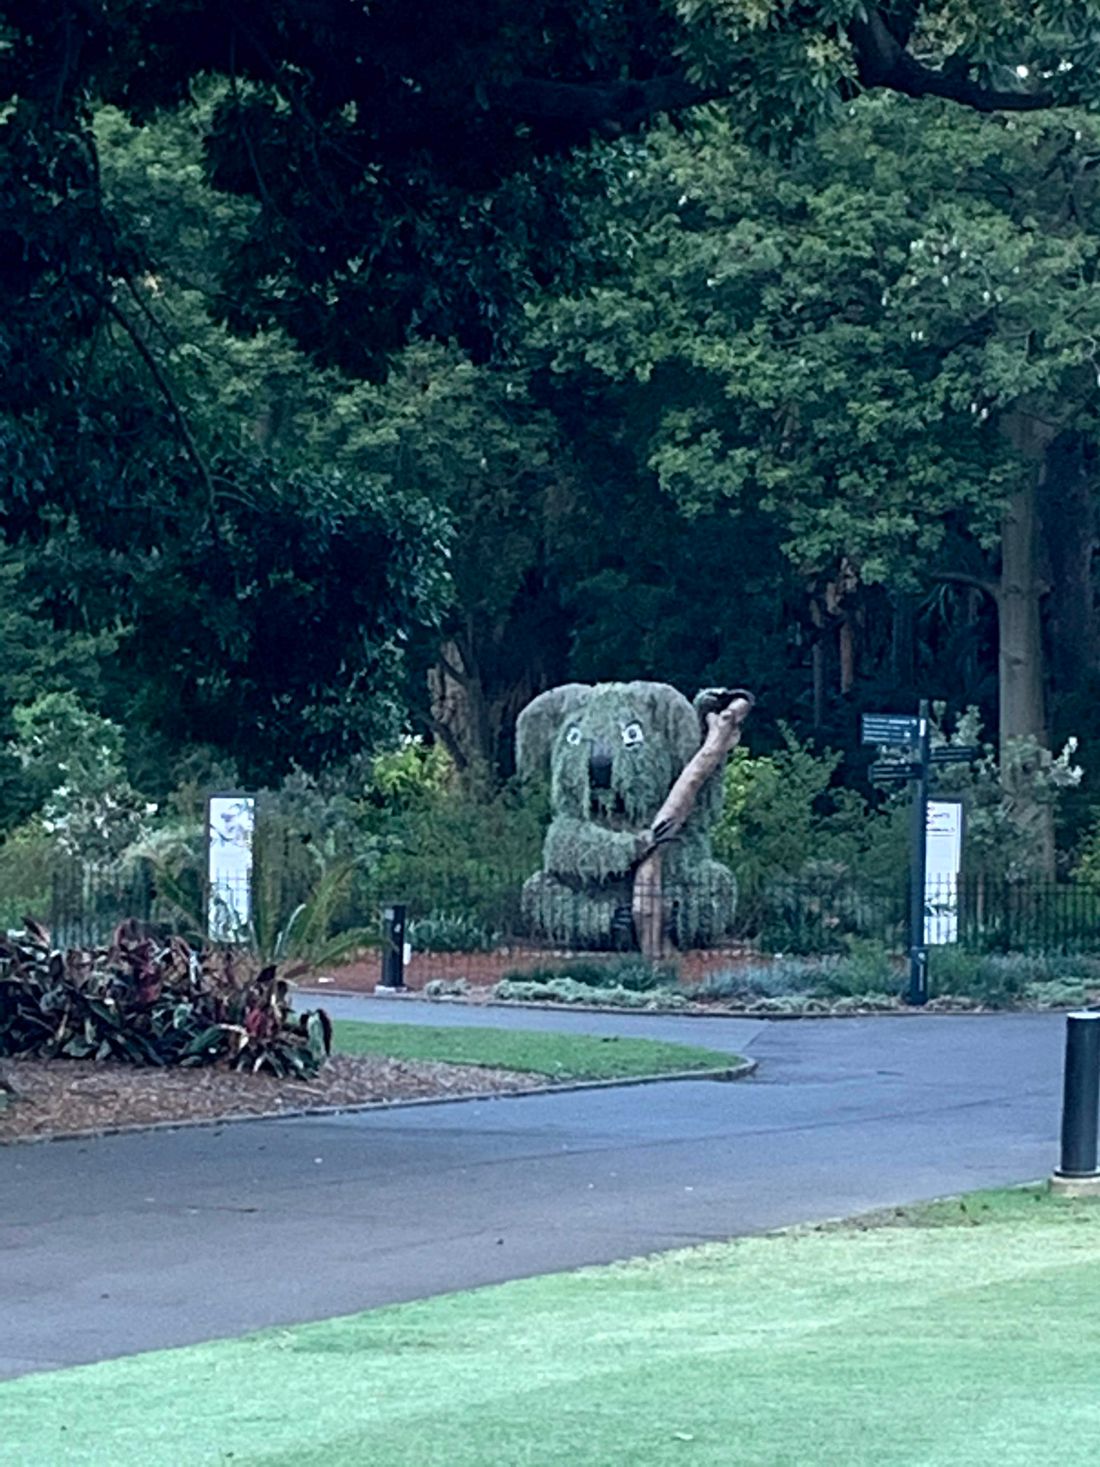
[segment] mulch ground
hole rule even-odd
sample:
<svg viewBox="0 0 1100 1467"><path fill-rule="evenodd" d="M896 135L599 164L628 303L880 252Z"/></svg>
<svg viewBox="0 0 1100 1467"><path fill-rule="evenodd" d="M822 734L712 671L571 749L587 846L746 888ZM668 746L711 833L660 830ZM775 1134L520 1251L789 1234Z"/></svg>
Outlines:
<svg viewBox="0 0 1100 1467"><path fill-rule="evenodd" d="M621 960L624 954L567 952L535 947L517 947L481 953L414 952L404 968L404 983L410 991L419 991L432 979L454 980L463 978L473 989L489 988L508 975L522 977L534 970L557 970L565 974L576 961L613 963ZM322 974L300 978L299 985L305 989L322 991L326 988L347 992L368 993L376 989L382 963L378 953L364 951L355 959L325 970ZM687 951L674 954L682 984L696 983L719 971L727 972L741 966L766 964L768 959L746 948Z"/></svg>
<svg viewBox="0 0 1100 1467"><path fill-rule="evenodd" d="M490 1068L394 1060L373 1056L334 1055L315 1079L309 1082L216 1069L143 1069L109 1062L15 1059L0 1061L0 1102L0 1143L153 1123L211 1120L244 1115L281 1115L314 1108L489 1092L508 1093L537 1089L546 1083L541 1077Z"/></svg>

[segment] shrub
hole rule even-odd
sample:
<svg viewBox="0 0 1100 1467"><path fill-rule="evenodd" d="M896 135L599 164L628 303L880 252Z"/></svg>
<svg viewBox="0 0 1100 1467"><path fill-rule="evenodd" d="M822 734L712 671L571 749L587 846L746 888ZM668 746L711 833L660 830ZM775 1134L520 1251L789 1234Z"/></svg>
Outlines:
<svg viewBox="0 0 1100 1467"><path fill-rule="evenodd" d="M842 954L850 950L853 940L895 940L903 930L906 909L904 887L897 882L855 878L844 863L816 860L806 862L798 875L777 877L766 882L759 895L758 941L765 950L806 955Z"/></svg>
<svg viewBox="0 0 1100 1467"><path fill-rule="evenodd" d="M407 939L413 951L466 953L487 952L497 946L500 939L498 934L490 930L470 915L435 912L428 916L414 919L408 923L406 930Z"/></svg>
<svg viewBox="0 0 1100 1467"><path fill-rule="evenodd" d="M930 987L934 996L948 995L971 998L986 1008L1011 1008L1027 1001L1056 1006L1084 1000L1091 985L1100 984L1100 958L1054 954L978 954L953 946L934 949L930 963Z"/></svg>
<svg viewBox="0 0 1100 1467"><path fill-rule="evenodd" d="M767 965L752 965L712 975L689 990L690 997L700 1001L736 1000L749 1005L765 1000L798 999L853 1000L853 1007L865 998L884 1000L892 1007L894 1001L889 995L897 992L901 978L887 950L872 942L852 942L848 955L816 959L780 958Z"/></svg>
<svg viewBox="0 0 1100 1467"><path fill-rule="evenodd" d="M899 989L901 976L886 948L873 941L851 937L847 941L848 953L844 956L820 963L817 985L812 989L818 995L837 998L878 994Z"/></svg>
<svg viewBox="0 0 1100 1467"><path fill-rule="evenodd" d="M44 928L28 921L24 930L0 940L0 1055L110 1059L141 1065L194 1067L222 1062L232 1069L312 1076L331 1048L331 1024L323 1011L292 1015L287 985L271 966L254 975L241 970L230 953L197 953L177 936L161 941L142 933L135 922L123 923L108 949L55 951Z"/></svg>
<svg viewBox="0 0 1100 1467"><path fill-rule="evenodd" d="M450 997L464 997L470 992L470 984L466 979L462 978L453 979L438 978L427 981L424 986L423 993L428 999L438 999Z"/></svg>
<svg viewBox="0 0 1100 1467"><path fill-rule="evenodd" d="M660 989L643 992L618 986L600 988L597 993L591 985L579 982L570 977L558 975L552 978L534 981L517 978L503 978L492 990L493 997L500 1000L518 1002L549 1002L569 1004L589 1004L595 1002L605 1006L630 1009L673 1008L685 1007L687 1000L682 992Z"/></svg>
<svg viewBox="0 0 1100 1467"><path fill-rule="evenodd" d="M99 862L114 860L140 835L149 815L155 811L126 781L123 728L85 707L73 692L50 692L12 711L16 738L11 748L40 799L42 828L56 837L59 848L71 856Z"/></svg>
<svg viewBox="0 0 1100 1467"><path fill-rule="evenodd" d="M1040 1008L1065 1008L1076 1007L1095 999L1096 986L1081 978L1064 978L1029 984L1025 992L1026 1000Z"/></svg>
<svg viewBox="0 0 1100 1467"><path fill-rule="evenodd" d="M815 751L812 742L801 742L787 725L780 724L782 746L766 754L753 754L741 747L729 761L724 778L722 811L713 834L715 855L732 866L740 882L743 917L752 927L767 917L767 893L774 883L784 879L814 882L814 871L806 856L812 851L814 862L842 871L846 878L905 868L905 812L894 808L871 809L857 792L835 784L843 755L831 750Z"/></svg>
<svg viewBox="0 0 1100 1467"><path fill-rule="evenodd" d="M524 880L539 867L545 821L539 803L525 799L516 785L488 799L451 788L416 801L375 809L370 824L378 843L379 859L374 875L378 895L407 902L410 913L458 915L490 931L511 932L521 931L520 894Z"/></svg>
<svg viewBox="0 0 1100 1467"><path fill-rule="evenodd" d="M678 977L675 965L668 963L653 963L637 955L604 961L580 959L567 961L555 967L533 968L505 972L502 981L529 982L548 984L567 979L586 988L603 990L618 988L640 993L678 987Z"/></svg>
<svg viewBox="0 0 1100 1467"><path fill-rule="evenodd" d="M795 995L803 996L812 991L821 967L821 963L798 959L778 959L767 965L751 965L712 974L688 990L690 997L705 1002L732 999L746 1002L762 998L770 999Z"/></svg>
<svg viewBox="0 0 1100 1467"><path fill-rule="evenodd" d="M56 841L41 826L39 822L35 821L15 829L0 845L0 931L19 924L25 911L46 910L51 901L53 880L57 863Z"/></svg>

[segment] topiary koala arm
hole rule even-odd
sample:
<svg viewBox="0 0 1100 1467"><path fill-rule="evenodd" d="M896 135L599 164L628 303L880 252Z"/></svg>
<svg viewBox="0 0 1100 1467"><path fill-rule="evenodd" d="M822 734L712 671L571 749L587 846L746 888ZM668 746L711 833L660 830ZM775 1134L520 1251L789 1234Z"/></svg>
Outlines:
<svg viewBox="0 0 1100 1467"><path fill-rule="evenodd" d="M554 875L592 881L599 881L628 875L655 843L650 831L615 831L606 829L593 822L567 816L557 816L551 822L544 845L544 869Z"/></svg>

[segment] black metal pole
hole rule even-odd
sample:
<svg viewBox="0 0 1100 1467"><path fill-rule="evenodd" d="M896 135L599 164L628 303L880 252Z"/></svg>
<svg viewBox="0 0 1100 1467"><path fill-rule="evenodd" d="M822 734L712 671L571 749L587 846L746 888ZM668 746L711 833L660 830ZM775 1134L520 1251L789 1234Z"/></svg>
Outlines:
<svg viewBox="0 0 1100 1467"><path fill-rule="evenodd" d="M393 903L382 908L382 951L380 987L394 989L404 989L404 953L406 909L405 904Z"/></svg>
<svg viewBox="0 0 1100 1467"><path fill-rule="evenodd" d="M919 769L914 783L911 824L909 952L910 966L907 1002L918 1007L928 1002L928 951L925 940L926 836L930 757L929 702L922 699L919 706L918 739Z"/></svg>
<svg viewBox="0 0 1100 1467"><path fill-rule="evenodd" d="M1068 1015L1067 1020L1061 1141L1061 1161L1056 1175L1076 1179L1097 1177L1098 1116L1100 1112L1100 1012L1080 1012Z"/></svg>

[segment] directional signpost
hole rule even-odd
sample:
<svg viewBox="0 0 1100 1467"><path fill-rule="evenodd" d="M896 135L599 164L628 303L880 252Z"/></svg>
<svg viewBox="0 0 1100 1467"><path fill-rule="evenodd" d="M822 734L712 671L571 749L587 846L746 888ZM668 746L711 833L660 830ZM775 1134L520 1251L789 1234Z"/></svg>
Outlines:
<svg viewBox="0 0 1100 1467"><path fill-rule="evenodd" d="M929 703L921 699L918 717L884 713L864 714L860 723L863 743L878 745L883 756L870 767L872 782L883 785L913 782L911 835L909 943L910 971L908 1001L911 1005L924 1005L928 999L928 948L926 940L925 909L929 777L932 767L971 761L980 751L974 746L944 745L932 750L930 742Z"/></svg>
<svg viewBox="0 0 1100 1467"><path fill-rule="evenodd" d="M861 737L863 743L891 747L916 745L920 735L920 718L911 716L881 713L863 714L861 721Z"/></svg>

